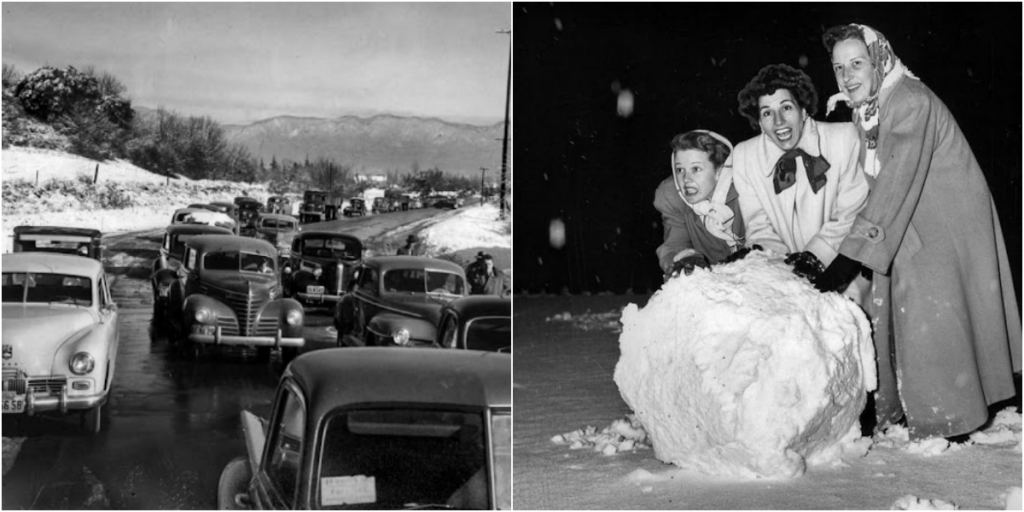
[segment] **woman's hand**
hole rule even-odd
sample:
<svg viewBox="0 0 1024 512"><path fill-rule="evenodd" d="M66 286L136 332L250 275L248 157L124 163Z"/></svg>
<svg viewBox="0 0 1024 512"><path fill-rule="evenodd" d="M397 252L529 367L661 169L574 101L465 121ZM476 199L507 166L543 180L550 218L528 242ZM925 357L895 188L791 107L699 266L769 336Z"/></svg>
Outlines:
<svg viewBox="0 0 1024 512"><path fill-rule="evenodd" d="M695 253L682 258L674 262L671 267L667 268L663 279L667 282L670 278L678 276L681 272L685 275L690 275L695 268L699 267L707 269L710 266L705 256L699 253Z"/></svg>
<svg viewBox="0 0 1024 512"><path fill-rule="evenodd" d="M833 261L813 282L815 286L819 291L826 292L834 291L838 292L844 290L856 277L862 268L861 263L840 254Z"/></svg>
<svg viewBox="0 0 1024 512"><path fill-rule="evenodd" d="M722 261L718 264L726 264L735 262L740 260L744 258L753 250L763 251L764 250L762 246L755 244L749 248L745 247L739 249L727 257Z"/></svg>
<svg viewBox="0 0 1024 512"><path fill-rule="evenodd" d="M795 253L790 253L783 262L792 266L794 274L808 279L813 283L825 270L824 266L813 253L806 251Z"/></svg>

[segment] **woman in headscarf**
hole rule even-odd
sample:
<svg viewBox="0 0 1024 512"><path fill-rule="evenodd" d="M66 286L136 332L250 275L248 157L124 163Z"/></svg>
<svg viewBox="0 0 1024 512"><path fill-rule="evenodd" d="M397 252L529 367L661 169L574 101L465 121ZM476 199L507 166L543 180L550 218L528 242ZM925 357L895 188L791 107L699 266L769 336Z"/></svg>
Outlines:
<svg viewBox="0 0 1024 512"><path fill-rule="evenodd" d="M742 245L744 226L739 210L736 190L733 186L732 169L727 162L732 151L732 144L724 137L708 130L696 130L674 136L671 142L672 176L664 180L656 190L654 205L662 215L664 228L664 243L656 250L666 280L681 271L687 275L696 267L704 267L722 261Z"/></svg>
<svg viewBox="0 0 1024 512"><path fill-rule="evenodd" d="M988 420L988 405L1015 396L1013 373L1021 370L1021 326L1007 254L996 210L982 171L952 115L938 97L900 62L884 35L864 25L843 25L828 30L823 38L841 92L829 100L830 109L839 100L849 103L865 149L860 158L872 189L866 205L856 217L850 235L841 243L839 255L820 280L831 289L839 288L864 266L874 271L871 300L864 302L872 319L878 364L879 385L874 399L879 429L905 417L912 439L934 436L953 437L971 433Z"/></svg>
<svg viewBox="0 0 1024 512"><path fill-rule="evenodd" d="M793 272L814 282L836 256L840 244L849 232L855 216L866 201L868 186L859 165L860 144L855 128L848 124L817 122L812 117L817 111L817 93L809 77L803 72L783 63L764 66L738 94L740 112L760 134L736 145L733 160L736 184L744 219L747 224L747 247L759 246L780 254L787 254L786 263L793 265Z"/></svg>

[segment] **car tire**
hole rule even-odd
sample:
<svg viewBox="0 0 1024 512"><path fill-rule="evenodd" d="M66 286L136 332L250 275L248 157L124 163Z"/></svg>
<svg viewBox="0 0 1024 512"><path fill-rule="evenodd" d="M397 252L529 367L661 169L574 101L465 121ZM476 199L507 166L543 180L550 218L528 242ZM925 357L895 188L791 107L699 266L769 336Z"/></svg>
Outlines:
<svg viewBox="0 0 1024 512"><path fill-rule="evenodd" d="M81 425L83 429L90 434L97 434L101 431L102 409L102 404L91 409L86 410L82 412Z"/></svg>

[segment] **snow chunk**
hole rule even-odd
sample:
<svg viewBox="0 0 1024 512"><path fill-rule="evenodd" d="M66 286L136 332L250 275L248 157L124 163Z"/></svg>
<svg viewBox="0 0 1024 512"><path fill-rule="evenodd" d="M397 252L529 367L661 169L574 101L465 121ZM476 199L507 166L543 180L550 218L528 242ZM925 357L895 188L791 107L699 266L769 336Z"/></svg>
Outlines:
<svg viewBox="0 0 1024 512"><path fill-rule="evenodd" d="M1005 494L1000 495L1000 500L1005 503L1005 510L1022 510L1022 487L1010 487Z"/></svg>
<svg viewBox="0 0 1024 512"><path fill-rule="evenodd" d="M896 500L890 509L893 510L959 510L958 506L952 503L948 503L942 500L936 499L929 500L927 499L921 499L912 495L907 495Z"/></svg>
<svg viewBox="0 0 1024 512"><path fill-rule="evenodd" d="M624 418L616 420L609 426L598 432L596 427L591 426L555 436L550 440L556 444L563 445L568 444L570 449L590 448L605 455L613 455L620 452L650 448L647 437L647 433L634 415L629 415Z"/></svg>
<svg viewBox="0 0 1024 512"><path fill-rule="evenodd" d="M837 294L822 294L792 272L779 256L756 251L741 261L669 280L642 311L634 303L627 306L622 314L621 355L613 377L625 401L632 407L649 433L657 459L710 474L739 477L792 477L802 474L808 465L835 463L842 455L863 455L868 444L861 440L858 418L866 403L866 393L876 387L874 352L868 320L855 304Z"/></svg>
<svg viewBox="0 0 1024 512"><path fill-rule="evenodd" d="M991 426L983 431L976 431L970 435L971 441L980 444L999 444L1016 442L1019 450L1021 438L1021 414L1017 412L1015 407L1009 407L997 413L996 417L992 421Z"/></svg>

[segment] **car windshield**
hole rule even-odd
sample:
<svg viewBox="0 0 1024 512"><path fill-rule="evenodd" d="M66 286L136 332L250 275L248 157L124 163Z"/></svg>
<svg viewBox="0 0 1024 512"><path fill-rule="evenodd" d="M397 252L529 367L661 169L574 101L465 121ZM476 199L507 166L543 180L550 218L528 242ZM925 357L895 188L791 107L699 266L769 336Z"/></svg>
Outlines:
<svg viewBox="0 0 1024 512"><path fill-rule="evenodd" d="M511 322L509 317L503 318L480 318L469 321L466 332L466 348L473 350L504 352L511 352Z"/></svg>
<svg viewBox="0 0 1024 512"><path fill-rule="evenodd" d="M352 240L340 238L307 238L304 242L302 253L305 256L324 258L345 259L360 259L362 250L361 244Z"/></svg>
<svg viewBox="0 0 1024 512"><path fill-rule="evenodd" d="M270 274L274 274L274 263L273 259L267 256L251 253L235 251L208 252L204 258L204 268L207 270L227 270Z"/></svg>
<svg viewBox="0 0 1024 512"><path fill-rule="evenodd" d="M92 280L88 277L51 273L10 273L4 272L2 280L2 303L62 303L88 307L92 305Z"/></svg>
<svg viewBox="0 0 1024 512"><path fill-rule="evenodd" d="M266 229L270 229L286 231L295 229L295 225L292 221L273 219L264 219L261 225L262 228Z"/></svg>
<svg viewBox="0 0 1024 512"><path fill-rule="evenodd" d="M464 295L465 282L463 278L457 274L438 270L416 269L391 269L384 274L384 290L388 292L436 293L448 295Z"/></svg>
<svg viewBox="0 0 1024 512"><path fill-rule="evenodd" d="M178 234L172 241L172 246L170 250L170 255L179 258L184 254L185 243L191 239L198 236L202 236L202 234Z"/></svg>
<svg viewBox="0 0 1024 512"><path fill-rule="evenodd" d="M488 486L486 436L484 417L480 412L403 409L348 410L332 416L325 425L316 491L318 503L323 508L346 509L380 509L429 508L490 509Z"/></svg>

